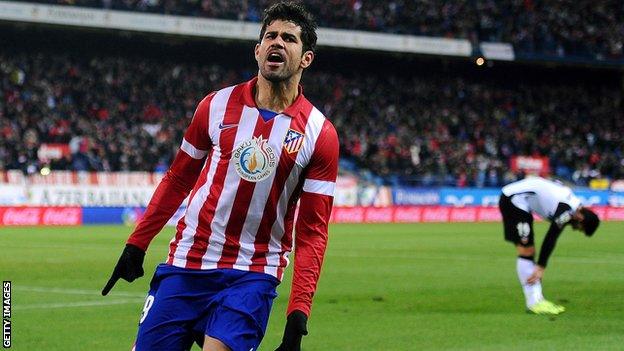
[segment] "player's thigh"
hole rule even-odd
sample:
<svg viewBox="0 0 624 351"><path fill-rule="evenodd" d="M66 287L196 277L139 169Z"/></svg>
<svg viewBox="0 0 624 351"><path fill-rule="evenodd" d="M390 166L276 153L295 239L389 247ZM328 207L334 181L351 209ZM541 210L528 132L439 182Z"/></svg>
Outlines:
<svg viewBox="0 0 624 351"><path fill-rule="evenodd" d="M529 247L534 245L533 216L529 213L517 208L509 201L504 201L501 198L500 209L502 215L504 230L504 236L505 240L513 243L518 246Z"/></svg>
<svg viewBox="0 0 624 351"><path fill-rule="evenodd" d="M184 282L185 277L175 276L158 276L158 271L152 280L149 294L145 301L139 324L136 343L136 351L151 350L175 351L180 350L189 350L193 342L193 331L190 326L200 317L203 311L202 307L207 304L204 298L193 294L193 298L188 298L187 286Z"/></svg>
<svg viewBox="0 0 624 351"><path fill-rule="evenodd" d="M233 351L244 351L257 350L264 336L273 301L276 296L275 288L278 283L270 281L252 281L229 289L213 312L211 312L205 328L206 335L219 340Z"/></svg>
<svg viewBox="0 0 624 351"><path fill-rule="evenodd" d="M184 312L185 308L178 306L174 299L162 300L154 299L154 295L149 295L146 300L143 311L138 330L136 342L136 351L150 351L154 350L171 351L177 351L190 350L194 340L192 332L188 326L196 316L191 312Z"/></svg>
<svg viewBox="0 0 624 351"><path fill-rule="evenodd" d="M232 350L220 341L216 339L209 336L205 336L202 351L230 351Z"/></svg>

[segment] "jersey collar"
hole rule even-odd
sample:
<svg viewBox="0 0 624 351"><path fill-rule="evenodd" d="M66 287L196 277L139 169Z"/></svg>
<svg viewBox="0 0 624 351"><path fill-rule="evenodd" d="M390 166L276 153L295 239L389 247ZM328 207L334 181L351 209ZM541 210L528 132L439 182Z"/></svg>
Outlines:
<svg viewBox="0 0 624 351"><path fill-rule="evenodd" d="M298 95L294 102L281 113L290 117L294 118L301 112L304 107L308 102L303 93L303 87L300 85L298 85ZM240 96L240 102L247 106L257 108L253 92L257 82L258 77L254 77L254 78L244 83L242 94Z"/></svg>

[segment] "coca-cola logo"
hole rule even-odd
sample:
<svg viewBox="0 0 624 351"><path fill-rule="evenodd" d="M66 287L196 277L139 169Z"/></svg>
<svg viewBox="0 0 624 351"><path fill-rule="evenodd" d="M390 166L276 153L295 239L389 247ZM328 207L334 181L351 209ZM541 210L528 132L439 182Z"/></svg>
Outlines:
<svg viewBox="0 0 624 351"><path fill-rule="evenodd" d="M420 222L421 218L421 209L416 207L400 208L401 207L397 208L396 207L394 221L399 222Z"/></svg>
<svg viewBox="0 0 624 351"><path fill-rule="evenodd" d="M364 209L360 208L339 208L334 210L334 223L358 223L363 222L364 216Z"/></svg>
<svg viewBox="0 0 624 351"><path fill-rule="evenodd" d="M41 213L41 208L7 208L2 217L2 225L38 225Z"/></svg>
<svg viewBox="0 0 624 351"><path fill-rule="evenodd" d="M496 208L481 208L479 212L477 220L480 221L498 221L502 219L500 211Z"/></svg>
<svg viewBox="0 0 624 351"><path fill-rule="evenodd" d="M65 207L57 208L26 207L22 208L17 207L15 208L0 208L0 224L5 225L21 226L34 225L80 225L82 217L80 208L69 208Z"/></svg>
<svg viewBox="0 0 624 351"><path fill-rule="evenodd" d="M450 209L446 208L438 207L440 208L428 208L423 211L423 221L428 222L448 222Z"/></svg>
<svg viewBox="0 0 624 351"><path fill-rule="evenodd" d="M450 221L453 222L461 221L462 222L473 222L476 220L477 216L477 210L473 208L467 208L465 209L453 209L451 212L451 216Z"/></svg>
<svg viewBox="0 0 624 351"><path fill-rule="evenodd" d="M366 213L366 217L365 221L368 222L377 222L386 223L391 222L392 218L392 209L385 209L369 208Z"/></svg>
<svg viewBox="0 0 624 351"><path fill-rule="evenodd" d="M604 218L608 220L620 220L618 221L624 220L624 209L620 208L610 208L606 211L606 215L603 215L602 218Z"/></svg>
<svg viewBox="0 0 624 351"><path fill-rule="evenodd" d="M53 208L49 208L45 210L43 215L42 224L47 225L75 225L80 224L81 220L81 210L77 208L65 208L57 209Z"/></svg>

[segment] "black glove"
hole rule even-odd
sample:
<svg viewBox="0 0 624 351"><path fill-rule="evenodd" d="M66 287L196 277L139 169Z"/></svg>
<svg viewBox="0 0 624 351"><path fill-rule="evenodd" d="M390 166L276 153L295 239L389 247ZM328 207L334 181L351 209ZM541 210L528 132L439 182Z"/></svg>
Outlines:
<svg viewBox="0 0 624 351"><path fill-rule="evenodd" d="M122 278L127 281L131 282L145 274L142 266L146 252L135 246L127 243L116 265L110 278L102 291L102 295L107 295L108 293L119 279Z"/></svg>
<svg viewBox="0 0 624 351"><path fill-rule="evenodd" d="M307 335L307 316L302 312L298 310L295 310L288 315L283 337L281 345L274 351L301 351L301 344L302 336Z"/></svg>

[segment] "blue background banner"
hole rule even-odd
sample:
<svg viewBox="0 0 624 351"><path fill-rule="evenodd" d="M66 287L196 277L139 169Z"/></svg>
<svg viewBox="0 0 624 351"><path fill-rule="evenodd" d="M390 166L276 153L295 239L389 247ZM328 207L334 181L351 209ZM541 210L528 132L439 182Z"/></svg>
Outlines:
<svg viewBox="0 0 624 351"><path fill-rule="evenodd" d="M135 225L138 218L142 217L145 209L138 207L83 207L83 224L120 224Z"/></svg>
<svg viewBox="0 0 624 351"><path fill-rule="evenodd" d="M399 187L393 187L392 193L393 203L396 205L436 205L440 203L440 194L438 189L434 188L421 188Z"/></svg>
<svg viewBox="0 0 624 351"><path fill-rule="evenodd" d="M497 188L440 188L440 204L452 206L497 206L501 190ZM581 200L584 205L601 205L624 206L624 194L611 192L604 190L600 190L580 189L573 189L574 194Z"/></svg>
<svg viewBox="0 0 624 351"><path fill-rule="evenodd" d="M611 192L606 190L598 191L599 190L579 189L573 189L574 194L581 200L584 205L609 205L609 196ZM612 194L617 194L616 192Z"/></svg>
<svg viewBox="0 0 624 351"><path fill-rule="evenodd" d="M499 188L440 188L440 205L459 206L497 206L499 198L501 192Z"/></svg>

